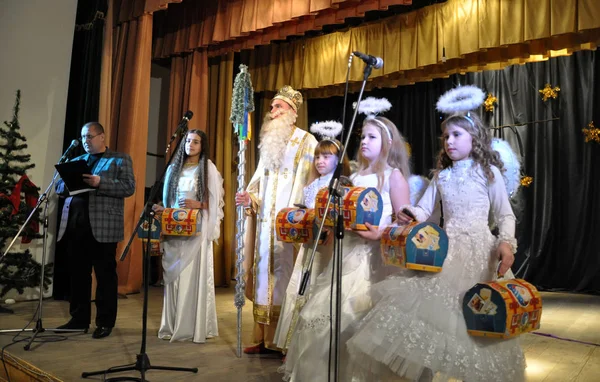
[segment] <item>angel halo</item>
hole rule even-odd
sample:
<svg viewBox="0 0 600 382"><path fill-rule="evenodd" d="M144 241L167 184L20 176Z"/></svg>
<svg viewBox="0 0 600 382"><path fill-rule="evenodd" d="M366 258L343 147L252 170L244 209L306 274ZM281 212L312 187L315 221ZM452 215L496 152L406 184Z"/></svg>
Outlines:
<svg viewBox="0 0 600 382"><path fill-rule="evenodd" d="M465 86L459 86L444 93L438 100L436 107L437 110L445 114L452 114L462 112L469 112L479 107L484 102L485 94L480 88L472 85L467 85Z"/></svg>
<svg viewBox="0 0 600 382"><path fill-rule="evenodd" d="M334 139L342 132L343 127L341 123L333 120L329 120L322 122L316 122L311 125L310 130L313 134L319 135L323 139L331 141L337 148L338 150L342 150L338 144Z"/></svg>
<svg viewBox="0 0 600 382"><path fill-rule="evenodd" d="M367 115L367 116L372 115L376 115L383 112L390 110L392 105L386 98L368 97L361 101L358 107L358 112ZM357 103L354 103L354 108Z"/></svg>
<svg viewBox="0 0 600 382"><path fill-rule="evenodd" d="M368 97L362 100L358 106L358 112L366 115L365 120L370 120L379 125L380 125L387 134L389 140L393 139L391 133L386 125L379 120L376 119L377 115L380 113L390 110L392 106L390 102L385 98ZM353 105L354 108L356 108L356 101Z"/></svg>

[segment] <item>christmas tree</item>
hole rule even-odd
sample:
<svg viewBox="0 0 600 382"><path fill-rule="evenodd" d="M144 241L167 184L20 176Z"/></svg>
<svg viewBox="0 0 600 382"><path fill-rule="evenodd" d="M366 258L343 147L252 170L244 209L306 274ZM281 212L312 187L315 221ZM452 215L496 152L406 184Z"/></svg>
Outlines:
<svg viewBox="0 0 600 382"><path fill-rule="evenodd" d="M19 131L20 127L18 116L20 105L20 91L17 90L13 116L10 122L5 121L0 129L0 257L4 254L8 246L37 204L39 189L27 177L26 172L36 166L30 162L30 155L21 153L27 148L26 139ZM18 250L18 243L28 243L34 238L42 237L38 234L39 222L38 211L36 211L29 223L21 233L21 240L16 242L8 253L0 259L0 299L4 297L10 290L15 289L22 294L25 288L39 286L40 280L41 265L33 257L29 250ZM52 263L45 266L44 289L49 286L52 276ZM12 312L0 306L0 312Z"/></svg>

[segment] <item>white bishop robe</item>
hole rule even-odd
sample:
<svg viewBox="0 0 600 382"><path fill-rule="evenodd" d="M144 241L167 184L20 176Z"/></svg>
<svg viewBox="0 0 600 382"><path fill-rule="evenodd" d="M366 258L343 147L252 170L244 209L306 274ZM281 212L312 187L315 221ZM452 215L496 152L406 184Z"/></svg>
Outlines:
<svg viewBox="0 0 600 382"><path fill-rule="evenodd" d="M246 189L252 200L252 210L256 213L254 217L255 228L248 224L246 230L251 238L255 232L254 249L251 242L245 241L246 251L247 277L246 294L254 303L253 310L255 323L273 326L273 332L277 324L282 302L294 265L294 245L277 241L275 222L278 211L302 201L303 189L306 185L313 163L313 156L317 141L311 134L296 127L284 153L283 161L278 170L270 171L265 168L262 160L259 160L258 166Z"/></svg>

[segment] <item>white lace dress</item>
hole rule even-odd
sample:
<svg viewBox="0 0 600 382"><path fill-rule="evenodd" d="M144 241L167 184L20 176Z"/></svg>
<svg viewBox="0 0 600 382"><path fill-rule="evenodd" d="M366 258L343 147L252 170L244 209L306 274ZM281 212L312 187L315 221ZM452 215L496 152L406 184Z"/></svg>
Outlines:
<svg viewBox="0 0 600 382"><path fill-rule="evenodd" d="M164 295L161 322L158 334L159 338L173 341L190 341L204 343L207 338L218 336L218 330L214 284L213 241L220 237L220 223L223 217L223 180L213 163L208 161L208 174L209 210L202 210L201 234L193 237L175 236L163 236L162 244L164 251L162 262L164 271ZM196 167L183 167L178 185L179 197L196 199L195 182ZM164 195L167 194L170 171L166 175ZM173 207L179 207L177 202Z"/></svg>
<svg viewBox="0 0 600 382"><path fill-rule="evenodd" d="M525 360L517 339L504 340L469 336L462 311L462 300L465 292L478 282L494 280L497 258L492 253L500 240L508 242L516 249L516 242L514 238L515 220L509 201L502 176L497 168L492 167L495 180L489 183L480 167L467 158L440 172L432 182L417 206L412 209L419 221L427 220L440 196L443 203L445 229L449 237L449 250L441 272L436 274L409 272L393 276L372 287L374 299L381 298L360 324L360 328L347 344L354 369L353 380L373 381L392 380L391 376L400 376L412 380L448 380L452 378L468 381L524 381ZM490 209L494 212L500 231L500 236L497 240L488 229L488 216Z"/></svg>
<svg viewBox="0 0 600 382"><path fill-rule="evenodd" d="M285 373L284 379L294 381L327 381L330 328L330 288L332 269L331 261L310 290L310 298L300 313L296 328L292 336L285 363L279 370ZM355 332L355 326L371 307L369 289L372 284L385 278L385 272L381 259L378 241L365 240L352 233L346 233L343 243L342 276L341 353L341 365L347 365L347 354L344 350L346 340ZM389 176L393 170L389 169L385 173L385 182L380 192L383 200L383 210L380 229L391 223L392 209L389 192ZM355 186L370 187L377 187L377 174L365 175L354 175L351 179ZM341 380L346 382L345 373L344 369Z"/></svg>
<svg viewBox="0 0 600 382"><path fill-rule="evenodd" d="M282 303L280 315L274 337L274 341L279 349L287 349L297 320L300 309L303 307L308 297L309 292L308 289L302 297L298 295L303 273L307 269L314 242L301 245L296 258L292 274ZM316 179L303 189L303 204L309 208L314 208L316 196L320 189L328 186L333 175L333 171L331 173ZM332 254L331 247L318 246L316 251L310 278L310 285L313 285L317 278L329 263Z"/></svg>

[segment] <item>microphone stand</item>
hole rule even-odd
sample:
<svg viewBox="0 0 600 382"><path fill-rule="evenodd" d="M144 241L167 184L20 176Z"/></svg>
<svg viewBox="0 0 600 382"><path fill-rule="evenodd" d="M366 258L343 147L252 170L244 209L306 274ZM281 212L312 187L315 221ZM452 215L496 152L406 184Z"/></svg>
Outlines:
<svg viewBox="0 0 600 382"><path fill-rule="evenodd" d="M165 370L189 372L194 373L198 373L198 368L188 368L151 365L149 358L146 352L147 322L149 280L150 272L150 263L151 241L150 235L152 223L155 215L152 209L152 203L158 193L160 183L164 178L167 170L174 156L171 156L164 168L161 176L154 184L140 217L132 233L128 243L119 260L123 261L128 253L130 246L137 233L137 229L147 218L149 223L150 221L148 234L145 240L145 250L143 253L143 285L144 291L142 321L142 339L140 353L136 355L136 361L134 365L129 364L111 367L105 370L89 372L82 372L82 378L86 378L90 376L136 370L140 372L141 378L125 376L106 379L105 381L135 381L146 382L145 373L149 370ZM177 130L184 134L187 132L187 121L185 118L179 125ZM181 138L175 148L176 152L182 141ZM172 137L171 142L175 139Z"/></svg>
<svg viewBox="0 0 600 382"><path fill-rule="evenodd" d="M364 75L356 106L344 144L343 149L338 158L338 165L330 182L328 198L325 210L324 216L319 227L311 252L310 260L301 280L299 295L304 295L308 285L318 243L318 239L321 235L328 212L333 198L337 198L338 204L338 211L334 225L335 233L334 252L332 260L333 264L333 273L332 277L335 281L335 315L330 318L335 321L335 341L330 347L330 354L329 359L331 362L331 354L334 353L334 366L333 370L329 367L329 381L333 371L333 382L339 382L340 354L341 316L342 265L344 229L342 208L343 204L343 196L340 181L342 166L342 161L346 154L347 149L358 112L359 107L368 78L372 72L373 66L367 63L364 71Z"/></svg>
<svg viewBox="0 0 600 382"><path fill-rule="evenodd" d="M44 203L42 226L42 253L39 292L38 310L36 310L37 318L35 328L10 329L0 330L0 333L23 332L30 331L34 333L23 349L27 351L31 349L31 345L39 333L41 333L47 330L55 332L87 332L87 329L56 329L58 328L48 329L44 328L42 319L43 315L43 299L44 285L45 269L47 254L48 208L49 197L54 188L58 173L55 169L54 175L50 183L42 195L38 199L36 206L32 209L29 215L16 234L0 259L6 256L34 215L38 210L42 203ZM67 159L68 149L59 160L58 164L62 163Z"/></svg>
<svg viewBox="0 0 600 382"><path fill-rule="evenodd" d="M155 183L152 188L146 204L144 207L144 209L140 215L136 228L141 224L142 224L146 217L146 208L150 205L151 201L155 199L158 190L156 186L164 177L173 157L171 156L168 161L164 168L161 176ZM188 120L184 118L177 127L176 131L170 139L165 152L165 158L169 151L170 147L172 143L177 137L187 133L187 122ZM124 261L128 253L129 253L130 247L137 233L137 228L131 234L127 244L124 249L119 259L120 261ZM182 140L179 140L176 146L174 151L178 151L177 150Z"/></svg>
<svg viewBox="0 0 600 382"><path fill-rule="evenodd" d="M168 143L166 148L165 155L166 156L169 152L171 145L176 138L183 133L187 132L187 119L183 119L178 126L175 133L171 136L169 143ZM176 149L179 148L177 144Z"/></svg>
<svg viewBox="0 0 600 382"><path fill-rule="evenodd" d="M351 66L354 55L352 52L349 56L348 63L348 67L347 71L345 88L343 104L341 123L342 123L342 127L345 125L346 111L347 104L347 100L349 85L349 79ZM344 132L343 127L340 138L340 141L343 142L344 140Z"/></svg>

